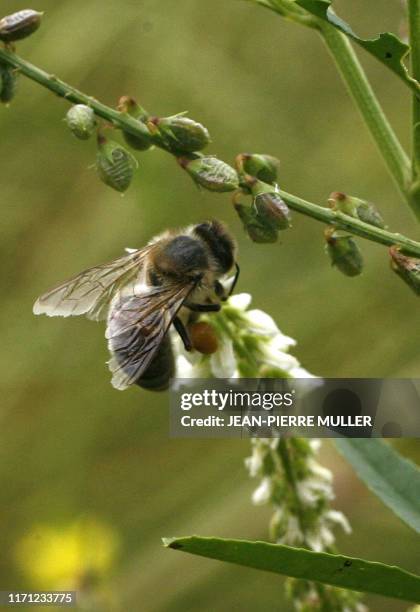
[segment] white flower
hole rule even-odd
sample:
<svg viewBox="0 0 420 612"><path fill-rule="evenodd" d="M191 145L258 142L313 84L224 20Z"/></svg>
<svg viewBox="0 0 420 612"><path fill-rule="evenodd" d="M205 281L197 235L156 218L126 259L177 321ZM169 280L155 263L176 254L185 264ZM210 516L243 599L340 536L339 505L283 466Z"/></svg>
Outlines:
<svg viewBox="0 0 420 612"><path fill-rule="evenodd" d="M302 532L299 526L299 523L296 517L291 514L288 518L287 529L285 535L278 542L291 546L298 546L303 543L304 537Z"/></svg>
<svg viewBox="0 0 420 612"><path fill-rule="evenodd" d="M242 293L240 294L236 294L230 297L228 301L228 305L240 311L246 311L252 300L252 296L247 293Z"/></svg>
<svg viewBox="0 0 420 612"><path fill-rule="evenodd" d="M322 466L316 461L312 458L308 460L308 466L313 475L318 477L328 483L332 483L333 477L332 472L328 469Z"/></svg>
<svg viewBox="0 0 420 612"><path fill-rule="evenodd" d="M266 477L262 479L262 480L258 488L253 492L252 500L255 505L263 505L267 503L270 499L272 494L273 487L273 483L270 477Z"/></svg>
<svg viewBox="0 0 420 612"><path fill-rule="evenodd" d="M345 533L350 534L352 531L350 524L346 516L342 512L334 510L330 510L326 513L325 518L332 523L341 526Z"/></svg>
<svg viewBox="0 0 420 612"><path fill-rule="evenodd" d="M237 365L232 342L229 338L224 338L216 353L212 354L210 358L211 371L214 377L219 378L230 378L234 377L236 373Z"/></svg>
<svg viewBox="0 0 420 612"><path fill-rule="evenodd" d="M177 356L176 365L176 377L180 379L195 378L209 378L212 373L209 359L205 359L197 360L194 364L182 354Z"/></svg>

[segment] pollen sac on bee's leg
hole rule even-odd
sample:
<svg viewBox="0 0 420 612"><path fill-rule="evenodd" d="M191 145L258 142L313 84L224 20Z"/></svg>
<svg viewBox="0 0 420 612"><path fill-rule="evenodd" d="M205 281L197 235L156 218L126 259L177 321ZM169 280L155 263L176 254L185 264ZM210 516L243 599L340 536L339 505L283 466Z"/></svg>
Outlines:
<svg viewBox="0 0 420 612"><path fill-rule="evenodd" d="M358 219L364 222L377 227L382 228L386 227L384 220L377 208L374 204L356 197L347 195L341 192L332 192L329 197L328 202L331 208Z"/></svg>
<svg viewBox="0 0 420 612"><path fill-rule="evenodd" d="M103 136L99 134L98 139L98 147L96 165L98 175L105 184L120 192L125 192L131 183L136 165L136 161L129 151L128 151L118 143L114 141L108 140Z"/></svg>
<svg viewBox="0 0 420 612"><path fill-rule="evenodd" d="M215 157L209 156L197 156L195 157L179 157L178 162L190 175L198 185L208 190L216 192L227 192L236 190L239 186L239 181L237 173L232 167Z"/></svg>
<svg viewBox="0 0 420 612"><path fill-rule="evenodd" d="M361 252L357 244L352 236L342 233L329 226L324 233L326 244L326 251L333 265L345 275L351 277L357 276L362 272L364 264Z"/></svg>
<svg viewBox="0 0 420 612"><path fill-rule="evenodd" d="M147 112L137 103L135 99L129 96L123 96L119 99L118 106L119 112L124 113L137 120L145 124L149 116ZM150 139L146 136L136 135L124 130L123 135L125 142L133 149L141 151L145 151L151 148L152 144Z"/></svg>
<svg viewBox="0 0 420 612"><path fill-rule="evenodd" d="M391 269L413 290L416 295L420 295L420 259L403 255L397 246L392 246L389 250L391 258Z"/></svg>
<svg viewBox="0 0 420 612"><path fill-rule="evenodd" d="M218 350L219 344L218 337L214 328L210 323L203 321L193 322L189 327L189 332L192 344L194 349L203 354L213 354Z"/></svg>
<svg viewBox="0 0 420 612"><path fill-rule="evenodd" d="M27 37L36 31L40 26L43 13L30 9L25 9L4 17L0 21L0 40L1 40L7 43L16 41Z"/></svg>
<svg viewBox="0 0 420 612"><path fill-rule="evenodd" d="M89 139L96 129L97 123L94 111L89 107L81 103L70 108L66 115L66 121L67 125L74 135L81 140L85 140Z"/></svg>
<svg viewBox="0 0 420 612"><path fill-rule="evenodd" d="M278 230L275 228L263 222L258 216L253 207L244 205L240 203L235 203L235 209L242 222L244 229L253 242L258 243L275 243L278 239Z"/></svg>
<svg viewBox="0 0 420 612"><path fill-rule="evenodd" d="M235 162L238 172L247 174L257 178L265 183L274 184L277 180L280 161L276 158L272 156L264 154L252 154L245 153L237 155Z"/></svg>
<svg viewBox="0 0 420 612"><path fill-rule="evenodd" d="M4 64L0 64L0 101L4 104L9 104L12 100L15 94L17 82L17 74L16 70Z"/></svg>
<svg viewBox="0 0 420 612"><path fill-rule="evenodd" d="M171 151L177 153L192 153L196 151L200 151L208 145L211 141L209 132L203 125L181 114L162 118L158 117L154 117L150 119L150 124L152 129L157 131Z"/></svg>

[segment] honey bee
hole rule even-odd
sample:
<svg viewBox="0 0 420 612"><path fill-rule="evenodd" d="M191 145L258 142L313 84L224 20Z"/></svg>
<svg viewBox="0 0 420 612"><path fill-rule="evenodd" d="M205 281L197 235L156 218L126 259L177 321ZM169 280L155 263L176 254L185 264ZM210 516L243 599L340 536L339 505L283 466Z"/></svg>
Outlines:
<svg viewBox="0 0 420 612"><path fill-rule="evenodd" d="M145 247L138 250L126 249L129 253L109 263L88 269L41 296L34 304L33 313L51 316L85 315L92 320L107 320L106 337L111 358L108 364L112 374L112 385L120 391L134 384L147 389L156 390L166 390L175 371L171 340L168 331L172 324L178 333L186 350L192 350L192 344L187 328L188 323L201 312L214 312L220 310L222 302L232 293L239 276L239 267L236 261L236 244L226 228L219 221L209 221L177 231L168 231L152 239ZM236 269L228 292L222 282L232 269Z"/></svg>

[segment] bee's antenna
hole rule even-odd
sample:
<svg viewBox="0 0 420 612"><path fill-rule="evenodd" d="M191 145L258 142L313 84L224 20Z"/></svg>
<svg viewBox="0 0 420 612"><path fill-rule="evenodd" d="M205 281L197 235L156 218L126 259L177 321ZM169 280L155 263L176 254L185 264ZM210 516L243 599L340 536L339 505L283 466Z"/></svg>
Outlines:
<svg viewBox="0 0 420 612"><path fill-rule="evenodd" d="M239 278L240 272L240 268L238 263L236 261L235 264L235 268L236 270L234 278L231 286L229 292L228 296L230 297L232 295L236 285Z"/></svg>

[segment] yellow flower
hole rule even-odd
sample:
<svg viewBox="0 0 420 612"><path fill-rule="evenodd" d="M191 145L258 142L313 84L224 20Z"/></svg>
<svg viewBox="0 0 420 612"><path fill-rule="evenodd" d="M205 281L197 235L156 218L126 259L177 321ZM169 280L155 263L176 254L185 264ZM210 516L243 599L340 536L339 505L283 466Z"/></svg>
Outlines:
<svg viewBox="0 0 420 612"><path fill-rule="evenodd" d="M92 518L86 518L61 528L46 525L34 526L30 533L22 538L16 545L15 554L16 561L27 577L29 581L39 588L52 589L75 587L84 577L99 578L109 570L115 558L118 547L118 538L114 531L108 526Z"/></svg>

